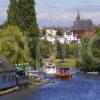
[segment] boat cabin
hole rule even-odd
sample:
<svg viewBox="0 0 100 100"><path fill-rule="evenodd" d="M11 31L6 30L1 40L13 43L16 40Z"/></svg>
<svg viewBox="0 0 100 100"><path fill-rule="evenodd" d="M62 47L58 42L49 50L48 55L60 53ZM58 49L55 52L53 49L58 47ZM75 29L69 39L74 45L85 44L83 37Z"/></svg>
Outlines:
<svg viewBox="0 0 100 100"><path fill-rule="evenodd" d="M44 69L45 73L50 74L54 74L58 71L57 70L56 66L49 65L44 67L46 68Z"/></svg>

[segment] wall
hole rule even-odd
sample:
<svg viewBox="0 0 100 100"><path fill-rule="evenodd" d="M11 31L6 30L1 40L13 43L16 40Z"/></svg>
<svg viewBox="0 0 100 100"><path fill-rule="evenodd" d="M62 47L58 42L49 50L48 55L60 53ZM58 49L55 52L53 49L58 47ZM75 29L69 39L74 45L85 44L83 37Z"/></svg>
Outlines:
<svg viewBox="0 0 100 100"><path fill-rule="evenodd" d="M11 87L16 86L16 72L7 72L5 73L0 73L0 89L7 88Z"/></svg>

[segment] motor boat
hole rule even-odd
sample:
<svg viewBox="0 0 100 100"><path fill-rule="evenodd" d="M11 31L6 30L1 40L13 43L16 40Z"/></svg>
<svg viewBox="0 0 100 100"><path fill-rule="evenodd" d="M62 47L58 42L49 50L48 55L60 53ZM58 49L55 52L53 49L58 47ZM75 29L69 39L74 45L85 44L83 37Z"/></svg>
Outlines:
<svg viewBox="0 0 100 100"><path fill-rule="evenodd" d="M55 77L60 79L64 79L71 80L73 75L71 74L68 68L61 68L55 73Z"/></svg>
<svg viewBox="0 0 100 100"><path fill-rule="evenodd" d="M48 65L46 67L45 65L44 72L47 74L54 74L58 71L57 70L56 66Z"/></svg>

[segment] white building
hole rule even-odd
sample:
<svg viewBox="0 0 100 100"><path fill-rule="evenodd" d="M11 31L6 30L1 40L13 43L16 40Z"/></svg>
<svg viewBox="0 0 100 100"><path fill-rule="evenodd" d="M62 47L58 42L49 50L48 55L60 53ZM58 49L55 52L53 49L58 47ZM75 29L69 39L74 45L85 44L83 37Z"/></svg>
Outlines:
<svg viewBox="0 0 100 100"><path fill-rule="evenodd" d="M65 43L69 44L73 42L77 42L78 41L77 36L75 36L71 30L69 30L65 31L63 36L58 36L56 35L57 31L58 30L51 29L47 29L46 31L46 35L41 38L44 39L45 39L53 44L54 44L57 39L60 43L64 44Z"/></svg>
<svg viewBox="0 0 100 100"><path fill-rule="evenodd" d="M46 32L47 37L49 35L56 36L57 31L53 29L47 29Z"/></svg>
<svg viewBox="0 0 100 100"><path fill-rule="evenodd" d="M77 40L77 36L74 35L73 32L70 31L70 34L67 34L67 32L65 32L64 37L66 42L68 42L68 44L72 42L77 42L78 38Z"/></svg>

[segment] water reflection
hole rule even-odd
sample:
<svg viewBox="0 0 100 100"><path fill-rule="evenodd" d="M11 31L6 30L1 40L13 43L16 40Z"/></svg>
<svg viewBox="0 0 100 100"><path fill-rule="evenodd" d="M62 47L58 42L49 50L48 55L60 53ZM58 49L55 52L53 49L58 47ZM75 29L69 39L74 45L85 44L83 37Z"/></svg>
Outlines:
<svg viewBox="0 0 100 100"><path fill-rule="evenodd" d="M79 74L75 74L74 77L74 79L69 81L68 80L66 81L57 80L56 83L49 84L41 87L35 90L31 89L26 89L22 91L17 92L10 94L0 97L0 100L100 100L100 76L93 75Z"/></svg>

